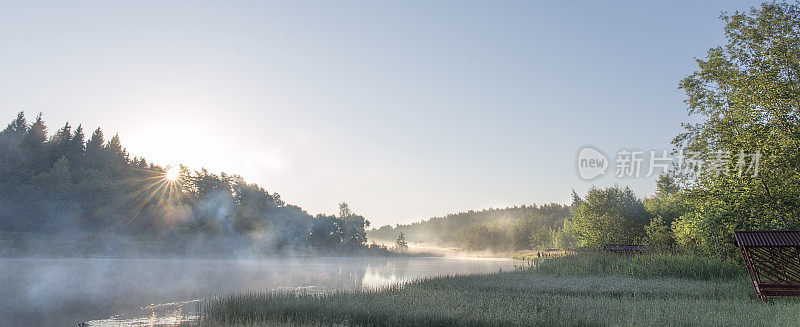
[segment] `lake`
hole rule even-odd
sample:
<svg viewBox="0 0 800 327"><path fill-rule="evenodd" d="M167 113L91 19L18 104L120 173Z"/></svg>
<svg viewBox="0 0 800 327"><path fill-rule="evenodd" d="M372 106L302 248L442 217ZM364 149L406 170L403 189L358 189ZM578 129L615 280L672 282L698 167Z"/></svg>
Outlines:
<svg viewBox="0 0 800 327"><path fill-rule="evenodd" d="M518 262L506 259L483 258L417 257L326 257L322 258L285 258L240 260L234 259L73 259L5 258L0 260L0 326L74 326L85 321L91 326L170 326L195 318L201 301L204 297L242 291L286 289L304 291L353 290L374 288L430 276L483 273L514 269Z"/></svg>

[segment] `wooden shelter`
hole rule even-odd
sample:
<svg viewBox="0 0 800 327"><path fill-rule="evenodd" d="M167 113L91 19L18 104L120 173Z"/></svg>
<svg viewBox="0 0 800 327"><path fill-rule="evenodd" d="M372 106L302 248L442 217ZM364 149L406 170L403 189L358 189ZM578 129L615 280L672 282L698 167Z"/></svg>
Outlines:
<svg viewBox="0 0 800 327"><path fill-rule="evenodd" d="M756 292L760 299L776 296L800 296L800 230L779 230L777 231L735 231L734 235L736 243L741 252Z"/></svg>

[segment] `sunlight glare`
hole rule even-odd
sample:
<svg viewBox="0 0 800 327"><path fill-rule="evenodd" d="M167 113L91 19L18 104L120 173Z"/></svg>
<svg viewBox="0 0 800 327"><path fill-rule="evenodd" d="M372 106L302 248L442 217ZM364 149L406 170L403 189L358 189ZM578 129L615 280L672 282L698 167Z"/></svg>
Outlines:
<svg viewBox="0 0 800 327"><path fill-rule="evenodd" d="M171 168L168 168L165 175L165 179L171 182L172 182L176 181L179 177L180 176L180 172L178 168L174 167L169 167Z"/></svg>

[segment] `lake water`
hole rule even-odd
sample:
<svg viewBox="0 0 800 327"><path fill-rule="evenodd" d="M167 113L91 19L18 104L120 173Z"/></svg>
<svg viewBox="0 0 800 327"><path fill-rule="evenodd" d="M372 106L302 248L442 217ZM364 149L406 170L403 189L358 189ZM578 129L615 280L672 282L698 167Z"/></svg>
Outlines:
<svg viewBox="0 0 800 327"><path fill-rule="evenodd" d="M285 289L315 291L365 289L379 287L429 276L482 273L513 269L517 262L504 259L474 258L338 258L286 258L245 260L223 259L58 259L24 258L0 259L0 326L74 326L85 321L89 326L170 326L195 317L201 300L209 296L241 291Z"/></svg>

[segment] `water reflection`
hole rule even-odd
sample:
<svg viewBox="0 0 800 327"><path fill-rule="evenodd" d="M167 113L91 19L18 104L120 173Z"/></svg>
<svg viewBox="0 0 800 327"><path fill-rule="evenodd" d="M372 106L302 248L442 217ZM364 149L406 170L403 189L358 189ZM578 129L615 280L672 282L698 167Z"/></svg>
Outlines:
<svg viewBox="0 0 800 327"><path fill-rule="evenodd" d="M269 290L282 288L318 291L373 288L430 276L456 274L478 273L512 269L515 262L501 259L407 258L283 258L252 260L170 259L0 259L0 325L19 326L74 326L83 321L92 326L170 326L195 315L200 299L216 294L253 290Z"/></svg>

